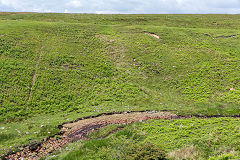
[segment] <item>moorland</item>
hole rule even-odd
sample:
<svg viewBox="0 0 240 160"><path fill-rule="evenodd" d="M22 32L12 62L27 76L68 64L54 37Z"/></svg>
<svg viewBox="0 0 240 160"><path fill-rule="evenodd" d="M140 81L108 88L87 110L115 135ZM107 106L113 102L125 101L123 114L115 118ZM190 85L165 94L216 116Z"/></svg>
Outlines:
<svg viewBox="0 0 240 160"><path fill-rule="evenodd" d="M120 131L108 134L120 126L116 124L109 125L88 134L88 140L68 144L54 154L53 159L142 159L161 157L165 159L240 159L240 122L239 118L240 110L240 15L106 15L84 14L36 13L0 13L0 111L0 155L4 155L10 151L18 150L19 146L43 139L60 132L59 125L82 117L93 116L104 113L139 111L170 112L184 118L174 119L156 119L128 124L122 124Z"/></svg>

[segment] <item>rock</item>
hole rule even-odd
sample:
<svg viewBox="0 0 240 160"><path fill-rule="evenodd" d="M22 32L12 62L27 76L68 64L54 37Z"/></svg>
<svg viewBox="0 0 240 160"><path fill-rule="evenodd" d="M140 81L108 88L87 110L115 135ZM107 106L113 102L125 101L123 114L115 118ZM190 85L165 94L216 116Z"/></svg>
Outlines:
<svg viewBox="0 0 240 160"><path fill-rule="evenodd" d="M111 39L109 42L110 43L112 43L116 40Z"/></svg>
<svg viewBox="0 0 240 160"><path fill-rule="evenodd" d="M31 142L29 145L29 149L32 151L36 150L41 144L39 142L35 141Z"/></svg>
<svg viewBox="0 0 240 160"><path fill-rule="evenodd" d="M25 149L22 147L17 148L21 151Z"/></svg>
<svg viewBox="0 0 240 160"><path fill-rule="evenodd" d="M184 125L180 124L179 128L185 127L184 126Z"/></svg>

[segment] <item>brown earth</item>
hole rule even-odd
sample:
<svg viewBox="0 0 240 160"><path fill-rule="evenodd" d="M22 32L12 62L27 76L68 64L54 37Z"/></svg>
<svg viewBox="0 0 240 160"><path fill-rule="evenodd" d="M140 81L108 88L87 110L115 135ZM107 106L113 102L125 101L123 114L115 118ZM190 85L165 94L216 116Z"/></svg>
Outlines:
<svg viewBox="0 0 240 160"><path fill-rule="evenodd" d="M160 38L157 34L153 33L146 32L145 34L146 34L155 38L160 39Z"/></svg>
<svg viewBox="0 0 240 160"><path fill-rule="evenodd" d="M57 138L52 137L47 139L43 139L41 143L33 143L23 149L22 151L6 156L7 159L12 160L20 159L29 160L37 160L41 158L46 156L51 153L61 149L61 147L68 143L75 141L83 140L88 138L87 137L88 133L100 128L101 128L110 124L128 124L139 121L145 121L151 119L173 119L178 118L178 116L169 112L137 112L129 113L125 112L125 113L114 114L110 115L104 115L96 117L85 119L70 123L64 124L62 125L61 132L61 137Z"/></svg>

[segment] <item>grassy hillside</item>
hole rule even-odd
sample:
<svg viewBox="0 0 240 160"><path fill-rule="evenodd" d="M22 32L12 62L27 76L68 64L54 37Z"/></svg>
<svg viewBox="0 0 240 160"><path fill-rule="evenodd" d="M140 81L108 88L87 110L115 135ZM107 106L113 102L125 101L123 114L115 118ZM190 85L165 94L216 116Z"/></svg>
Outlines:
<svg viewBox="0 0 240 160"><path fill-rule="evenodd" d="M240 114L240 34L240 15L102 15L80 14L51 14L29 13L0 13L0 85L0 127L5 128L0 131L0 154L5 153L9 146L16 146L34 139L38 140L58 131L52 129L60 123L88 115L94 115L105 112L139 110L169 110L180 115L212 115L231 116ZM49 132L43 131L43 134L35 134L44 122L48 125ZM153 33L159 36L159 39L148 34Z"/></svg>

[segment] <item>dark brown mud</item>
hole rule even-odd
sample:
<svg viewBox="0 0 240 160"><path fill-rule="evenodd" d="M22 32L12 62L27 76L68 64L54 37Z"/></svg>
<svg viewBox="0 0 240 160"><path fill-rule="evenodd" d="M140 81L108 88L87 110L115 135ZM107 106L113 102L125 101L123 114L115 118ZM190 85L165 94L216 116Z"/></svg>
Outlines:
<svg viewBox="0 0 240 160"><path fill-rule="evenodd" d="M127 112L109 113L101 114L96 116L92 116L81 118L77 120L65 123L57 127L62 130L58 137L52 136L48 138L43 139L41 143L33 143L28 145L24 147L24 149L16 153L10 153L4 158L12 160L20 159L29 160L37 160L50 154L56 151L61 149L61 147L65 145L74 141L78 141L87 139L88 133L106 126L110 124L128 124L139 121L145 121L151 119L176 119L178 116L175 114L169 112L144 111L140 112ZM121 129L120 128L112 132L113 133Z"/></svg>
<svg viewBox="0 0 240 160"><path fill-rule="evenodd" d="M74 121L67 122L60 125L58 127L61 131L58 136L58 138L55 138L56 135L50 136L52 137L44 138L41 143L35 142L20 148L25 148L20 151L16 153L10 153L4 158L12 160L24 158L24 160L37 160L41 158L41 157L45 157L54 152L61 149L61 147L65 145L74 141L87 140L87 134L104 127L110 124L126 124L126 125L131 123L140 121L140 122L149 120L150 119L185 119L193 117L200 118L200 119L217 118L225 117L240 118L240 115L230 116L212 115L214 116L197 116L199 115L191 116L179 116L175 114L168 111L135 111L131 112L121 112L103 113L95 116L91 116L80 118ZM123 129L120 127L115 130L109 133L109 135Z"/></svg>

